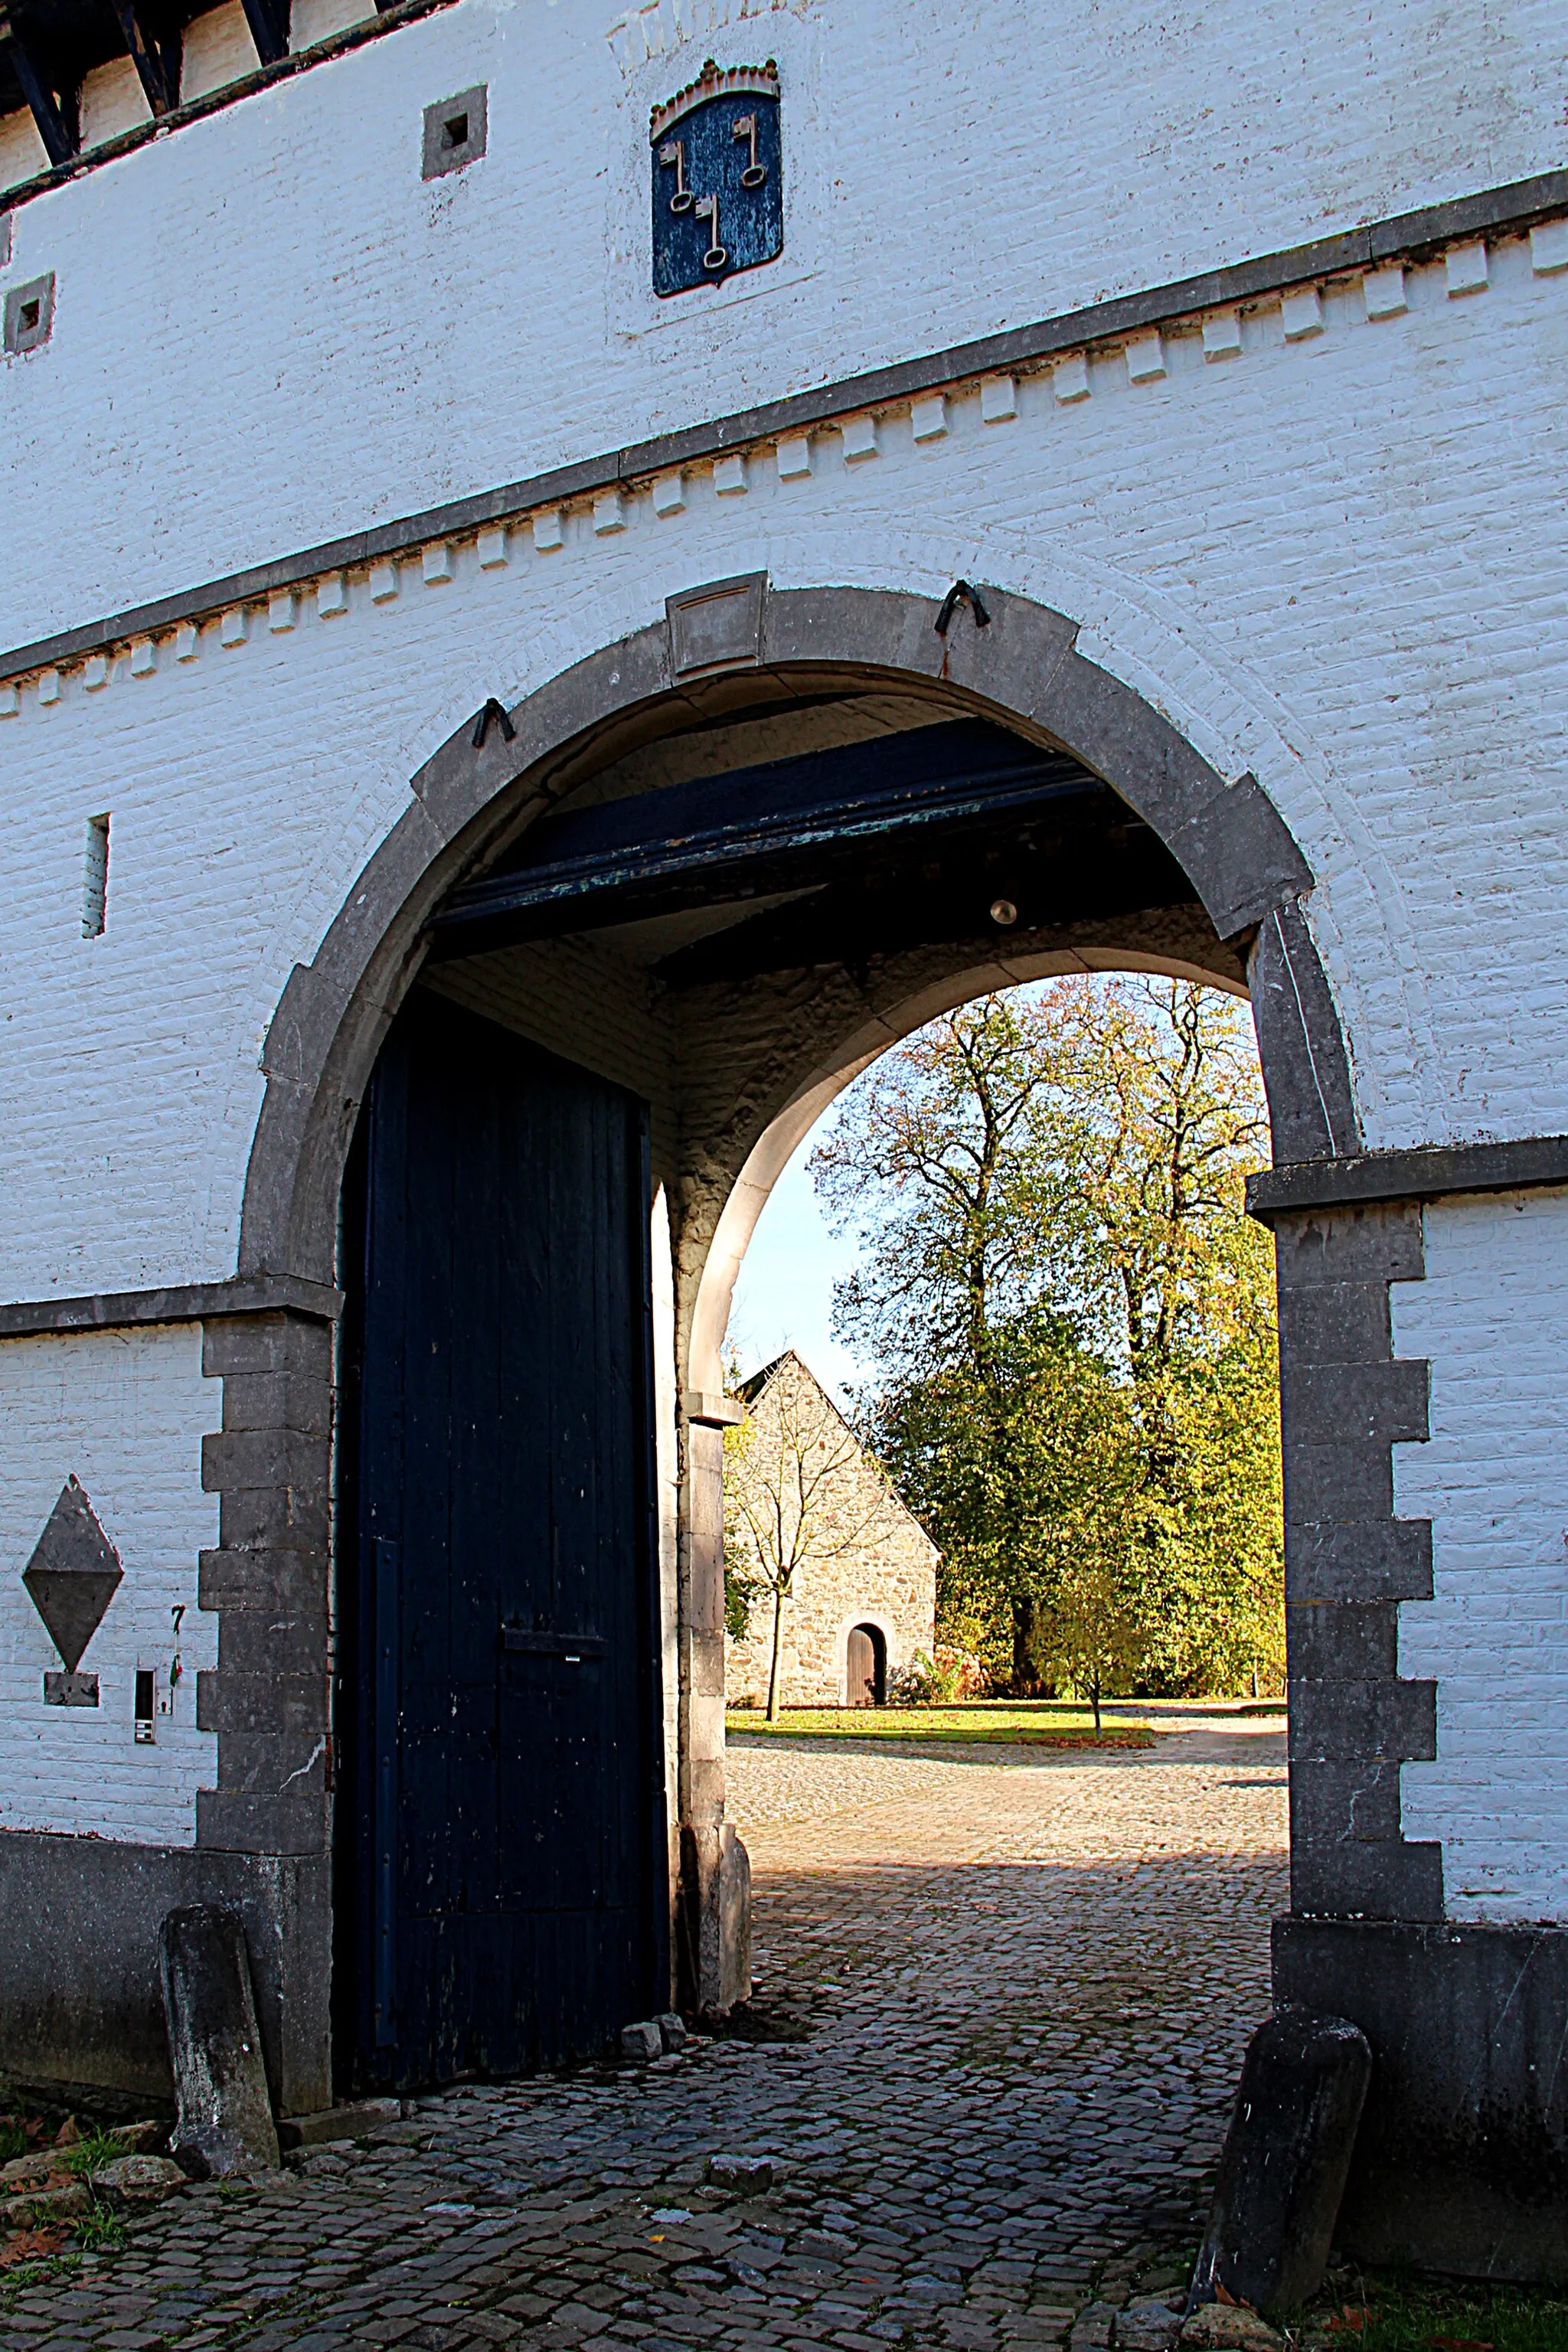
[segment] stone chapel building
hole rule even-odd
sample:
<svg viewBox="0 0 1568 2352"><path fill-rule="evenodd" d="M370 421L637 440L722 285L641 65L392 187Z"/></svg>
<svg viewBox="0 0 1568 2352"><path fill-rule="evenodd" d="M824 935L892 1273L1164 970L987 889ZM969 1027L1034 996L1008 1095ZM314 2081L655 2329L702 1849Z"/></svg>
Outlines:
<svg viewBox="0 0 1568 2352"><path fill-rule="evenodd" d="M801 1554L783 1603L779 1694L784 1706L836 1706L883 1704L892 1677L934 1650L937 1548L864 1449L820 1382L792 1349L758 1370L734 1392L745 1410L744 1451L730 1448L726 1464L727 1499L744 1485L764 1528L782 1505L790 1544ZM766 1571L786 1549L776 1542L761 1554L752 1526L732 1502L726 1513L727 1566L752 1583L747 1633L726 1643L726 1696L729 1706L765 1705L773 1660L773 1599Z"/></svg>
<svg viewBox="0 0 1568 2352"><path fill-rule="evenodd" d="M1122 968L1193 975L1251 999L1275 1161L1251 1192L1279 1252L1287 1537L1292 1897L1272 1930L1273 1993L1358 2021L1376 2061L1340 2231L1349 2251L1529 2277L1568 2241L1568 162L1562 0L1161 8L858 0L10 1L0 53L0 2048L15 2074L150 2096L168 2089L157 1937L172 1907L219 1904L242 1918L278 2111L590 2052L671 1998L722 2008L746 1989L746 1859L725 1812L721 1343L734 1276L772 1182L826 1105L878 1053L946 1005L1040 973Z"/></svg>

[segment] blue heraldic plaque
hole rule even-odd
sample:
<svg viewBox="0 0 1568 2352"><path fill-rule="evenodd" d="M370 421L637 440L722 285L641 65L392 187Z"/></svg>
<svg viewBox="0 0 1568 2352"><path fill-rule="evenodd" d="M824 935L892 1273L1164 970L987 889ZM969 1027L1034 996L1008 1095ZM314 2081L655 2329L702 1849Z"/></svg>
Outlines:
<svg viewBox="0 0 1568 2352"><path fill-rule="evenodd" d="M697 81L653 111L651 121L653 286L657 296L675 295L773 260L783 251L784 227L779 81L776 65L721 68L710 58Z"/></svg>

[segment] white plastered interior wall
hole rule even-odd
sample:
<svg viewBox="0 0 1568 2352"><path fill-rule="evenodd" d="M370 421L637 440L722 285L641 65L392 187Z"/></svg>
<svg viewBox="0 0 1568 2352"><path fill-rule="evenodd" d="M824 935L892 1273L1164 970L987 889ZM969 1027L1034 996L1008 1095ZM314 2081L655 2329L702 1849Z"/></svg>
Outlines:
<svg viewBox="0 0 1568 2352"><path fill-rule="evenodd" d="M1433 1520L1434 1601L1400 1605L1399 1668L1404 1676L1437 1679L1438 1758L1402 1767L1404 1835L1443 1841L1446 1907L1454 1919L1524 1922L1568 1920L1568 1192L1547 1191L1436 1201L1424 1210L1426 1280L1391 1286L1395 1354L1430 1360L1430 1439L1394 1448L1397 1514Z"/></svg>
<svg viewBox="0 0 1568 2352"><path fill-rule="evenodd" d="M218 1499L201 1491L201 1439L219 1421L220 1390L202 1374L200 1327L176 1326L0 1340L0 1659L4 1659L4 1704L0 1704L0 1826L188 1847L195 1842L195 1791L216 1784L216 1738L195 1728L196 1674L216 1663L216 1618L197 1609L198 1552L217 1543ZM79 1664L100 1681L98 1707L47 1706L42 1677L62 1664L21 1578L62 1486L75 1475L120 1559L123 1577ZM154 1744L134 1742L135 1672L147 1667L166 1686L175 1654L183 1665L170 1717L154 1717Z"/></svg>

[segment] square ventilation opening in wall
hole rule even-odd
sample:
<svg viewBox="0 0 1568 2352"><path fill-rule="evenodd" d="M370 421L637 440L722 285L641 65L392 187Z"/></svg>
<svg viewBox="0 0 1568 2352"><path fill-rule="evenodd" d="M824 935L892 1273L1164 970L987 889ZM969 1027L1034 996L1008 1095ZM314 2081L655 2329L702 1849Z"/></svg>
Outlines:
<svg viewBox="0 0 1568 2352"><path fill-rule="evenodd" d="M105 814L89 818L86 830L81 930L85 938L100 937L106 929L110 815Z"/></svg>
<svg viewBox="0 0 1568 2352"><path fill-rule="evenodd" d="M52 329L56 281L53 273L8 289L5 298L3 341L5 352L9 355L22 354L47 341Z"/></svg>
<svg viewBox="0 0 1568 2352"><path fill-rule="evenodd" d="M485 154L488 131L487 86L481 84L424 110L422 175L426 181L456 171Z"/></svg>

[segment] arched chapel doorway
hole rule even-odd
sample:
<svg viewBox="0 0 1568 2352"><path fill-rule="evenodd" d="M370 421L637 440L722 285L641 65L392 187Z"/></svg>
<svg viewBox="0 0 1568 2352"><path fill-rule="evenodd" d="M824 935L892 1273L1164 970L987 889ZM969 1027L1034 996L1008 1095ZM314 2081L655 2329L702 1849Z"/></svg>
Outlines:
<svg viewBox="0 0 1568 2352"><path fill-rule="evenodd" d="M687 1998L721 2000L742 1967L743 1864L724 1825L721 1344L735 1272L770 1184L827 1100L891 1040L980 990L1062 971L1135 968L1251 988L1279 1157L1323 1157L1355 1144L1347 1057L1300 904L1311 873L1256 782L1221 779L1152 708L1077 653L1070 622L994 590L938 601L837 589L776 593L756 575L672 599L666 617L505 712L481 713L421 771L410 815L378 853L309 972L297 972L275 1024L241 1244L247 1266L340 1279L347 1295L339 1493L335 2065L341 2085L416 2082L584 2053L669 1996L669 1932Z"/></svg>
<svg viewBox="0 0 1568 2352"><path fill-rule="evenodd" d="M887 1694L887 1642L881 1627L868 1622L853 1626L847 1636L846 1663L846 1704L851 1706L874 1706L885 1704Z"/></svg>

